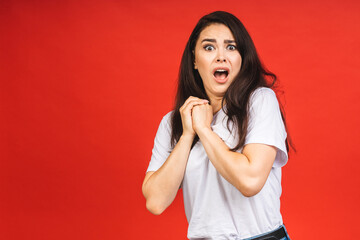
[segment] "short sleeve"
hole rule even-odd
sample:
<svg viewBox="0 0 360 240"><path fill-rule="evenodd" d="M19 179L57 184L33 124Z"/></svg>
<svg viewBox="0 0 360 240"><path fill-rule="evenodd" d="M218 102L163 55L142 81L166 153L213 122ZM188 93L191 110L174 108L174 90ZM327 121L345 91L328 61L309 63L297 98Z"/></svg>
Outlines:
<svg viewBox="0 0 360 240"><path fill-rule="evenodd" d="M173 112L170 112L164 116L161 121L156 134L154 142L154 146L153 146L151 159L147 170L146 172L152 171L156 171L161 167L168 157L169 156L172 149L171 146L171 130L170 125L171 113Z"/></svg>
<svg viewBox="0 0 360 240"><path fill-rule="evenodd" d="M286 146L285 142L287 135L285 128L284 123L282 119L278 101L275 92L269 88L258 88L252 95L250 99L250 116L249 120L248 133L245 140L245 145L251 143L260 143L269 145L273 146L277 148L277 153L273 167L280 167L284 166L287 162L288 158Z"/></svg>

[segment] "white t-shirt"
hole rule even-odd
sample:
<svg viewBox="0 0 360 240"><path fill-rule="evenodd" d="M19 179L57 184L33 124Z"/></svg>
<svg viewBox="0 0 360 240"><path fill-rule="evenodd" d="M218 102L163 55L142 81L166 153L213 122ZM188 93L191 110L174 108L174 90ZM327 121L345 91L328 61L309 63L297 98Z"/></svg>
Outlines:
<svg viewBox="0 0 360 240"><path fill-rule="evenodd" d="M287 136L275 93L271 89L262 87L255 90L250 99L250 115L248 133L244 144L259 143L275 146L277 150L276 158L266 183L259 193L251 197L246 197L219 174L207 156L204 148L199 140L190 152L182 185L185 211L189 225L188 234L188 239L242 239L271 231L283 224L280 208L281 184L281 167L285 165L288 159L285 142ZM171 111L163 117L156 135L150 163L147 171L157 171L165 161L171 152ZM213 131L232 149L238 143L237 131L229 132L226 126L227 118L226 114L221 109L214 116L211 126Z"/></svg>

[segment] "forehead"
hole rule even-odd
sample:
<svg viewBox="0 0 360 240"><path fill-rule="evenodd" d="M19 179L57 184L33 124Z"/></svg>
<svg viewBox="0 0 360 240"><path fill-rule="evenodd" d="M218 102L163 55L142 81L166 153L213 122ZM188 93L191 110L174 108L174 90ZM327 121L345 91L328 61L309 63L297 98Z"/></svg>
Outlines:
<svg viewBox="0 0 360 240"><path fill-rule="evenodd" d="M234 40L233 34L232 33L228 27L222 24L214 23L204 28L201 32L198 40L201 40L205 38L222 39L230 40Z"/></svg>

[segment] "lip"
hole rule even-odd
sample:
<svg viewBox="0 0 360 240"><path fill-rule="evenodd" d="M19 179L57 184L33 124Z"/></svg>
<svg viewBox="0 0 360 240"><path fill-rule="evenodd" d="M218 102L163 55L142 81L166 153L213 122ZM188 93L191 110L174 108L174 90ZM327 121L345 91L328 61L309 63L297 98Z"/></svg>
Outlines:
<svg viewBox="0 0 360 240"><path fill-rule="evenodd" d="M227 67L217 67L213 69L212 74L212 75L214 79L217 83L221 83L222 84L227 82L229 78L230 73L230 69ZM220 80L216 78L215 78L214 74L217 70L221 69L222 69L227 71L228 73L227 77L221 80Z"/></svg>
<svg viewBox="0 0 360 240"><path fill-rule="evenodd" d="M214 80L218 83L221 83L222 84L227 82L229 78L228 76L225 78L221 80L218 79L213 76Z"/></svg>

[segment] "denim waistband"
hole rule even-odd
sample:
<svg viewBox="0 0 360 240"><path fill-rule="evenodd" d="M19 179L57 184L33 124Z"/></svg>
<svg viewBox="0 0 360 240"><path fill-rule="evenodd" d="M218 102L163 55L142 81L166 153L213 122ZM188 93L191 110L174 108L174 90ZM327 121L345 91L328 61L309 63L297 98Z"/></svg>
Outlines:
<svg viewBox="0 0 360 240"><path fill-rule="evenodd" d="M270 232L265 233L254 236L249 238L243 239L244 240L252 240L256 239L261 240L290 240L290 238L284 225L280 225L278 228ZM277 235L281 235L282 236L281 238L277 237Z"/></svg>

